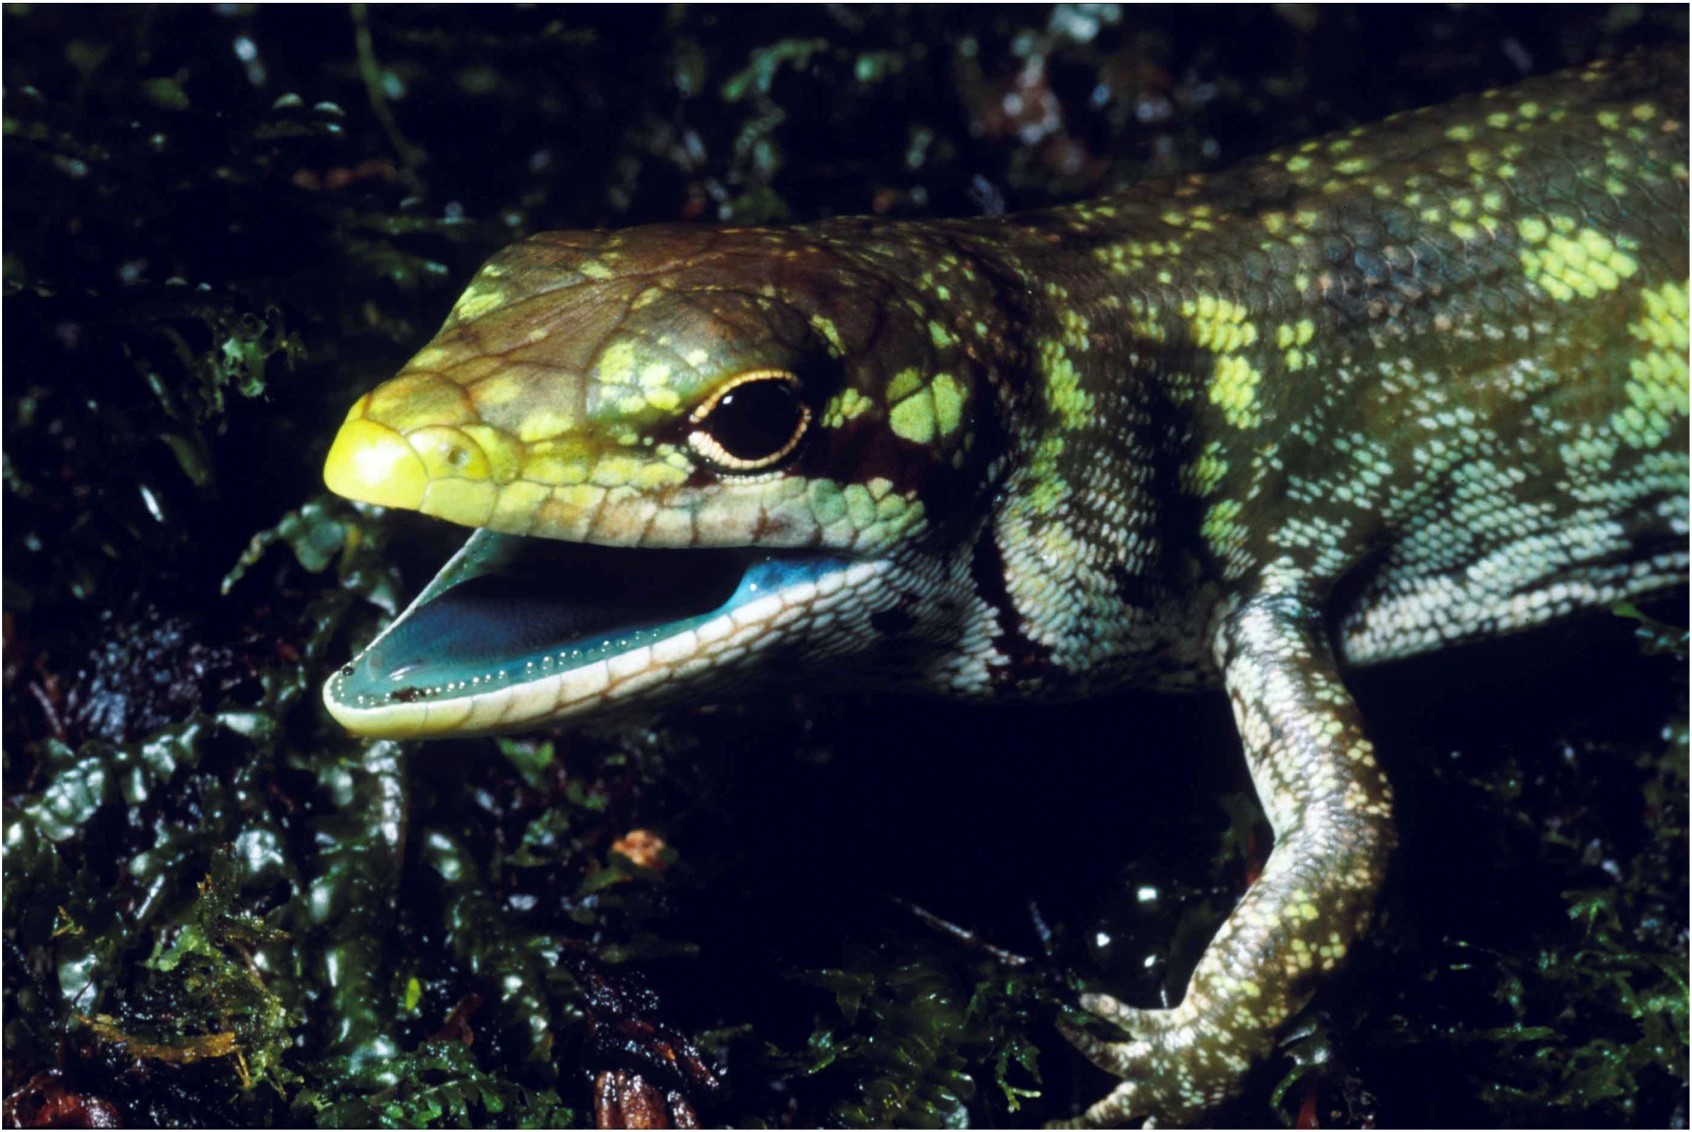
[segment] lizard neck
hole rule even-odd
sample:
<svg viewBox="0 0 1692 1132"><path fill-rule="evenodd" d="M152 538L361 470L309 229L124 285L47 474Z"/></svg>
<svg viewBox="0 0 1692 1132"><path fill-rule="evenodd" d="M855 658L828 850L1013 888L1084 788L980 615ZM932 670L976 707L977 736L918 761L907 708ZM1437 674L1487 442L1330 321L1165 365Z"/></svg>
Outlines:
<svg viewBox="0 0 1692 1132"><path fill-rule="evenodd" d="M1197 556L1171 533L1197 529L1197 506L1179 483L1194 443L1190 413L1174 411L1166 370L1179 363L1155 329L1156 268L1126 263L1129 256L1179 251L1147 236L1150 221L1125 201L1120 208L1072 208L1032 216L1029 223L978 242L977 254L1016 302L1016 380L999 389L1003 460L986 522L970 547L969 579L989 625L978 634L990 641L984 676L994 692L1044 696L1080 694L1124 683L1176 688L1206 681L1210 667L1198 647L1210 602Z"/></svg>

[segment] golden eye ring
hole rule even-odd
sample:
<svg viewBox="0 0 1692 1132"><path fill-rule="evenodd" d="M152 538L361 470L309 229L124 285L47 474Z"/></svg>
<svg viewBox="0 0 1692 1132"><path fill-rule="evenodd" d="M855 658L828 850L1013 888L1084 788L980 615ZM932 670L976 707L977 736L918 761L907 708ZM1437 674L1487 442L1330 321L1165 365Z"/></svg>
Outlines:
<svg viewBox="0 0 1692 1132"><path fill-rule="evenodd" d="M688 444L702 460L724 471L746 473L770 470L795 452L808 430L812 414L796 374L770 367L741 373L713 392L689 417Z"/></svg>

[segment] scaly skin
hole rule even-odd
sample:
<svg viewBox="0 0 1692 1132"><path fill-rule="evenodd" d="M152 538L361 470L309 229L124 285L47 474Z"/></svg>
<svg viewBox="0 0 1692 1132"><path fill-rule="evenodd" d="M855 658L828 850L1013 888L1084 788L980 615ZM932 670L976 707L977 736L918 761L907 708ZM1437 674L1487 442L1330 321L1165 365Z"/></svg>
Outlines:
<svg viewBox="0 0 1692 1132"><path fill-rule="evenodd" d="M1167 687L1222 683L1277 843L1265 869L1207 950L1178 1008L1140 1011L1096 995L1084 1003L1128 1032L1123 1042L1070 1036L1123 1084L1082 1119L1190 1121L1225 1097L1364 929L1393 839L1389 793L1340 670L1489 636L1685 583L1688 492L1686 58L1634 55L1311 142L1223 175L1152 184L1118 197L1003 219L917 223L843 220L784 230L678 227L536 235L487 264L436 337L397 378L358 401L335 443L325 476L341 494L495 531L675 554L678 547L777 548L784 574L693 619L606 633L602 642L442 670L382 667L376 649L330 681L325 697L336 718L362 734L423 736L531 728L577 712L710 692L760 669L977 696L1069 697L1129 683ZM805 405L793 451L752 472L712 462L721 421L711 399L751 374L779 425L785 395Z"/></svg>

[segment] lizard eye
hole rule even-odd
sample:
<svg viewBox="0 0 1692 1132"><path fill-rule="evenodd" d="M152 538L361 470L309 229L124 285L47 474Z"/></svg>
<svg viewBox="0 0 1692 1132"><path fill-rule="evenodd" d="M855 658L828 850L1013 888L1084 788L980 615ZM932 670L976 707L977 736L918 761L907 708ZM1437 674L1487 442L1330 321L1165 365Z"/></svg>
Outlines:
<svg viewBox="0 0 1692 1132"><path fill-rule="evenodd" d="M797 377L782 370L759 370L740 375L699 406L692 415L688 441L696 453L707 462L730 472L752 472L770 469L795 451L810 422L811 411L801 396Z"/></svg>

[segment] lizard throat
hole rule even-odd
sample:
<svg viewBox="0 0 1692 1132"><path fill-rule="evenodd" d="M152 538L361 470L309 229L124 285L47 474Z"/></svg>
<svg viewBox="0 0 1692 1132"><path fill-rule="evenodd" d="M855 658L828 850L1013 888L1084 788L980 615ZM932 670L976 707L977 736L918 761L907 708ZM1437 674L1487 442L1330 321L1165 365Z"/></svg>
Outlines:
<svg viewBox="0 0 1692 1132"><path fill-rule="evenodd" d="M625 697L686 683L689 677L728 666L784 637L803 622L821 618L850 591L880 572L883 564L808 552L737 549L629 549L560 542L477 530L410 606L324 687L324 702L336 720L356 734L408 738L523 730Z"/></svg>

